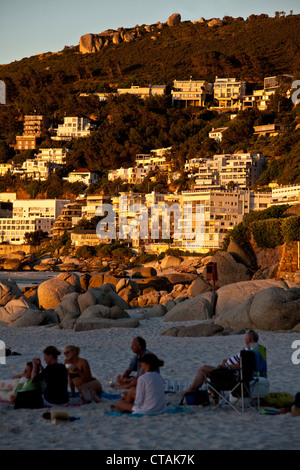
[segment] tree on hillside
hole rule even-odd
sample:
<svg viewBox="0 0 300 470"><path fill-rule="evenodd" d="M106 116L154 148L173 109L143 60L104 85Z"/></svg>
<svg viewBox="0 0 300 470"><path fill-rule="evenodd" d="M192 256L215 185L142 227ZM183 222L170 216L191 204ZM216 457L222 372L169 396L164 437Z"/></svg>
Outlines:
<svg viewBox="0 0 300 470"><path fill-rule="evenodd" d="M49 236L47 232L40 230L38 230L34 232L26 232L24 236L25 242L26 243L35 246L39 246L42 241L47 239Z"/></svg>

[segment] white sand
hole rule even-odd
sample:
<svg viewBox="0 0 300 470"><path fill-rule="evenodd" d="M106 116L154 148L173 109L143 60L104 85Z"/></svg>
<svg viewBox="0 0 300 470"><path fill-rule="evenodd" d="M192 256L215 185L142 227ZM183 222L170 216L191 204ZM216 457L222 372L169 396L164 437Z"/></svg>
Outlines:
<svg viewBox="0 0 300 470"><path fill-rule="evenodd" d="M243 415L227 407L215 410L199 406L189 407L190 411L178 414L166 414L154 417L109 416L111 400L103 399L101 404L91 404L78 407L68 408L69 414L81 419L62 425L55 425L42 418L43 410L15 410L9 404L0 404L0 450L59 450L156 450L269 449L300 449L300 417L293 417L290 413L275 416L259 414L256 410L248 409ZM70 330L60 330L55 327L20 328L0 327L0 340L23 355L7 357L6 365L0 365L0 379L8 379L14 374L22 372L26 362L34 356L42 356L42 350L51 343L62 350L66 344L78 344L81 348L81 356L89 360L93 375L100 380L106 392L117 393L108 386L109 379L126 369L132 354L130 347L132 339L139 334L147 340L147 347L165 361L165 366L161 369L162 377L172 379L191 379L202 364L219 364L222 359L231 355L244 346L244 335L220 336L205 338L176 338L159 335L173 324L163 322L161 318L143 319L138 329L107 329L76 333ZM261 343L267 347L270 392L289 392L294 396L300 389L300 365L294 365L291 359L293 341L300 339L300 333L279 333L259 332ZM166 394L172 406L179 404L180 397L176 394ZM140 315L139 310L131 310L131 315Z"/></svg>

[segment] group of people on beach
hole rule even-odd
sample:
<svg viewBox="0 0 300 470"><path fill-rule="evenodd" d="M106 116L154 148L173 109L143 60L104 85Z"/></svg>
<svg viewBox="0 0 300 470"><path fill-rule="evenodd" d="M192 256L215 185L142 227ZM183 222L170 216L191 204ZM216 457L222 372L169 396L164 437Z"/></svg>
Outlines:
<svg viewBox="0 0 300 470"><path fill-rule="evenodd" d="M92 375L89 362L80 356L80 347L68 344L64 349L65 358L64 363L60 363L58 359L61 353L55 346L49 346L44 349L43 356L46 367L42 366L42 361L36 357L26 364L23 374L14 377L25 377L26 381L18 386L11 401L16 404L20 396L25 397L24 392L39 393L43 401L43 406L66 405L69 401L69 396L75 396L77 389L83 403L100 402L100 396L103 390L100 382ZM122 389L121 398L116 405L111 406L112 411L132 413L157 414L165 412L167 407L165 397L165 385L159 369L165 364L157 356L147 349L145 339L138 336L133 339L131 346L134 355L124 373L116 377L116 383L111 385L114 388ZM190 387L183 392L183 396L192 391L199 389L212 371L219 367L238 369L240 362L240 353L225 360L218 366L202 366L198 371ZM258 354L257 369L262 376L266 376L267 372L266 357L266 349L258 343L258 334L253 330L249 330L245 336L246 349L255 350Z"/></svg>

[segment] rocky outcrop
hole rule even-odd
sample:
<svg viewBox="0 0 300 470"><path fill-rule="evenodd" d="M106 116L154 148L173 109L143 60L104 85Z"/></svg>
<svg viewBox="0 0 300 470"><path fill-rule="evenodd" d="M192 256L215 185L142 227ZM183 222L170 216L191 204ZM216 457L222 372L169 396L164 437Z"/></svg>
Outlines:
<svg viewBox="0 0 300 470"><path fill-rule="evenodd" d="M227 308L222 308L220 314L219 297L217 303L217 313L219 311L215 318L216 323L225 327L229 326L233 328L253 328L270 331L290 330L297 326L300 322L300 288L276 285L264 288L258 289L251 295L247 296L245 292L243 296L239 296L234 302L227 302ZM226 295L230 295L228 290Z"/></svg>
<svg viewBox="0 0 300 470"><path fill-rule="evenodd" d="M217 263L217 269L218 279L215 283L217 289L225 285L235 283L241 281L247 281L251 279L252 275L251 271L243 264L235 260L235 259L229 252L219 251L213 256L212 261ZM203 273L203 277L206 278L206 269Z"/></svg>
<svg viewBox="0 0 300 470"><path fill-rule="evenodd" d="M207 22L207 24L209 27L217 26L221 26L223 25L223 21L217 18L214 18Z"/></svg>
<svg viewBox="0 0 300 470"><path fill-rule="evenodd" d="M99 52L104 48L111 44L118 45L123 42L128 43L134 41L139 38L144 34L156 32L159 34L165 25L172 27L177 26L181 23L181 15L178 13L174 13L168 18L167 23L161 23L159 22L154 25L146 25L142 27L137 25L133 28L128 29L120 28L116 31L111 29L98 34L88 33L82 36L81 37L79 43L79 50L82 54ZM156 39L156 36L151 37Z"/></svg>
<svg viewBox="0 0 300 470"><path fill-rule="evenodd" d="M207 292L209 293L199 295L193 298L185 300L179 303L172 308L164 317L164 322L190 321L201 320L207 320L213 318L213 309L215 293L211 292Z"/></svg>
<svg viewBox="0 0 300 470"><path fill-rule="evenodd" d="M181 21L181 15L178 13L174 13L169 17L167 22L168 26L172 27L175 26L179 25Z"/></svg>

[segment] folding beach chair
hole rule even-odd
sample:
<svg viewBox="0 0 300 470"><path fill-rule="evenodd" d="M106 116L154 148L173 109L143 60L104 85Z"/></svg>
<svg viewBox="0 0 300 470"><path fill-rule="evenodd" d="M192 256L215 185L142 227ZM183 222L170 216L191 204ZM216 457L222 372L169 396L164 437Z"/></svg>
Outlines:
<svg viewBox="0 0 300 470"><path fill-rule="evenodd" d="M235 370L224 368L218 368L212 371L209 378L206 378L206 383L209 391L212 393L215 404L215 409L221 406L225 403L237 411L239 411L238 406L240 402L242 413L245 409L245 398L247 398L251 401L250 383L254 384L258 379L255 369L256 363L253 351L247 350L242 350L240 354L240 368Z"/></svg>

